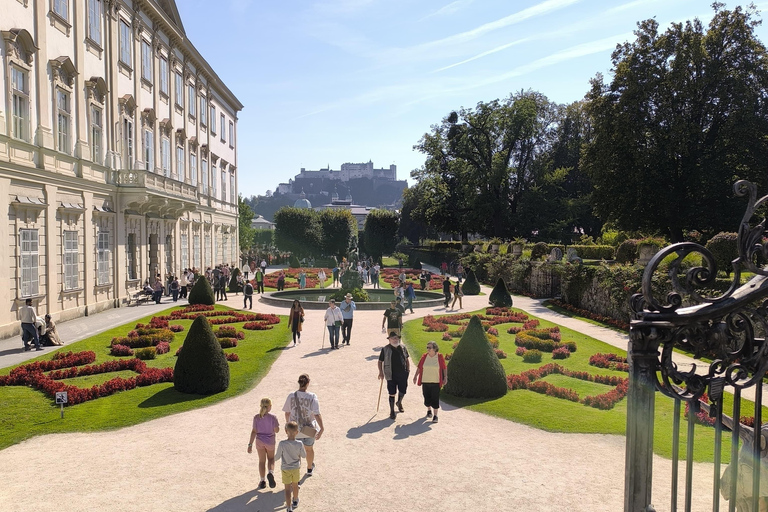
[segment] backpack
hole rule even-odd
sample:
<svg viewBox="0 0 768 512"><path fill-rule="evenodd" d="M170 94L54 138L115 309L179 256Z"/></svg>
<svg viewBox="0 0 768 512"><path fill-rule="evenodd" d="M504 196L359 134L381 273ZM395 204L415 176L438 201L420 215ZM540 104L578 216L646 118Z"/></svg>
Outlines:
<svg viewBox="0 0 768 512"><path fill-rule="evenodd" d="M253 295L253 287L251 283L249 282L245 285L244 290L244 294L247 296Z"/></svg>

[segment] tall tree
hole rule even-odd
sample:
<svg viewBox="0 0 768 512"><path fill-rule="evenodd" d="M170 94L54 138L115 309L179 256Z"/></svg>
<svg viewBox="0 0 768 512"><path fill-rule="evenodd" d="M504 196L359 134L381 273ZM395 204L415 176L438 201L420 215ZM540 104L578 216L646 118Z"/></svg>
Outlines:
<svg viewBox="0 0 768 512"><path fill-rule="evenodd" d="M321 246L323 254L328 256L333 255L339 260L346 256L357 230L357 225L356 221L349 210L343 209L326 209L319 212L319 222L321 233Z"/></svg>
<svg viewBox="0 0 768 512"><path fill-rule="evenodd" d="M607 86L600 74L593 79L588 108L593 124L594 136L584 152L582 166L589 174L594 185L593 206L600 216L627 230L668 231L674 241L681 241L683 229L718 231L734 228L743 209L743 202L734 200L732 188L734 180L744 178L759 182L765 190L768 161L768 60L765 47L754 37L757 24L754 8L725 10L722 3L714 3L715 13L706 31L699 20L673 24L663 33L659 33L657 21L649 20L639 23L635 40L618 46L612 55L614 78Z"/></svg>
<svg viewBox="0 0 768 512"><path fill-rule="evenodd" d="M299 258L321 255L319 249L321 241L318 214L314 210L301 208L283 207L275 213L275 225L274 241L278 249L291 252Z"/></svg>
<svg viewBox="0 0 768 512"><path fill-rule="evenodd" d="M366 218L364 229L364 245L367 253L377 259L381 259L382 255L392 253L395 249L397 242L397 237L399 226L399 215L395 212L379 209L375 209L370 211Z"/></svg>
<svg viewBox="0 0 768 512"><path fill-rule="evenodd" d="M238 223L239 239L239 244L241 251L248 251L253 247L255 231L251 223L255 215L248 203L244 199L242 195L238 195L238 205L239 219Z"/></svg>
<svg viewBox="0 0 768 512"><path fill-rule="evenodd" d="M441 124L432 127L432 132L424 135L415 148L427 156L424 168L415 172L414 177L421 180L431 179L431 188L437 203L449 205L445 223L453 226L452 232L460 231L464 239L467 231L493 236L510 237L519 234L516 219L521 199L535 183L538 175L546 170L541 164L541 156L551 148L558 107L536 91L522 91L502 101L480 102L475 109L461 109L444 118Z"/></svg>

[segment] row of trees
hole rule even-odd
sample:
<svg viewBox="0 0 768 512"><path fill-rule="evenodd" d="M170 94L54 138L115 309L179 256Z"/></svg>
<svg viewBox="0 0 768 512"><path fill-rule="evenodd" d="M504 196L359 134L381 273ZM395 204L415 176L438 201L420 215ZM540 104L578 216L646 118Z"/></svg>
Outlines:
<svg viewBox="0 0 768 512"><path fill-rule="evenodd" d="M338 261L356 251L379 258L384 254L394 251L399 227L399 216L394 212L383 210L372 210L367 217L362 236L358 236L357 224L349 210L328 209L320 211L290 207L283 207L275 213L274 243L279 250L291 252L299 258L312 257L335 257Z"/></svg>
<svg viewBox="0 0 768 512"><path fill-rule="evenodd" d="M768 160L768 53L753 31L759 23L753 8L728 10L716 2L714 16L707 29L698 21L673 24L662 34L655 19L639 23L635 40L618 46L612 55L613 78L607 85L598 73L584 100L567 105L555 104L536 91L521 91L504 100L486 102L450 113L414 146L426 156L424 167L411 173L417 184L404 193L401 235L416 240L442 232L459 233L464 240L470 232L499 238L532 237L559 240L576 233L597 236L605 223L622 230L667 233L675 242L682 239L684 230L696 229L712 234L724 230L733 230L744 208L743 200L734 197L732 185L736 179L750 179L766 191Z"/></svg>

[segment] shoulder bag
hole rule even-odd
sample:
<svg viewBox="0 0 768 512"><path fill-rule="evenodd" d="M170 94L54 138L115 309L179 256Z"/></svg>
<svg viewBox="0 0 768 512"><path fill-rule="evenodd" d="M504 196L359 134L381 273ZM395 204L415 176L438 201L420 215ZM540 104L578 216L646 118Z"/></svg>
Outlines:
<svg viewBox="0 0 768 512"><path fill-rule="evenodd" d="M297 417L299 425L299 432L308 437L315 438L318 431L313 427L311 423L306 423L306 422L303 416L301 407L299 402L298 391L294 393L295 401L297 409Z"/></svg>

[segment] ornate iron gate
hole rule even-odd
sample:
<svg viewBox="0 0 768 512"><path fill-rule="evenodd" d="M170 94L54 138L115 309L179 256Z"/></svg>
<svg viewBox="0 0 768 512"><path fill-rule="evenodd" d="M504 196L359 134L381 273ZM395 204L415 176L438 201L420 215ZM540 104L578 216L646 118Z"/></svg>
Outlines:
<svg viewBox="0 0 768 512"><path fill-rule="evenodd" d="M672 471L669 511L678 511L680 451L681 405L685 401L692 412L702 411L714 419L715 439L713 473L696 477L712 478L712 511L720 511L721 499L727 500L728 511L756 512L768 509L768 432L762 428L762 382L768 366L768 348L765 341L768 330L768 270L768 243L765 239L766 218L756 219L756 211L766 214L768 195L758 199L756 187L751 183L739 180L734 186L736 196L748 196L748 206L738 230L738 258L732 262L733 278L729 289L717 297L704 291L713 284L717 273L715 259L709 250L695 243L676 243L656 254L645 269L641 293L633 296L629 348L629 379L625 465L625 512L653 512L652 495L654 417L656 390L674 400ZM686 419L687 437L684 488L684 511L692 510L693 457L696 416L690 412ZM681 348L712 360L683 371L674 359L674 348ZM663 301L653 295L654 275L666 265L673 289ZM754 427L740 423L742 391L754 388ZM721 463L721 445L724 434L731 437L730 464L724 469ZM684 261L688 255L701 256L701 264L685 270ZM724 410L725 392L734 394L733 409ZM744 285L740 285L742 272L751 272L755 276ZM699 399L708 392L710 404L704 404Z"/></svg>

